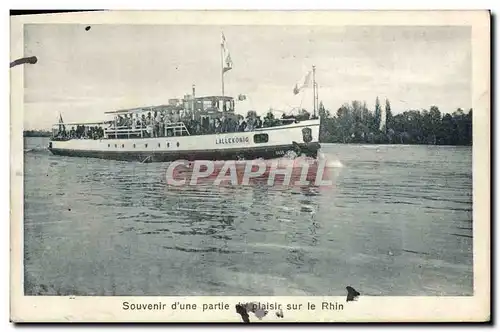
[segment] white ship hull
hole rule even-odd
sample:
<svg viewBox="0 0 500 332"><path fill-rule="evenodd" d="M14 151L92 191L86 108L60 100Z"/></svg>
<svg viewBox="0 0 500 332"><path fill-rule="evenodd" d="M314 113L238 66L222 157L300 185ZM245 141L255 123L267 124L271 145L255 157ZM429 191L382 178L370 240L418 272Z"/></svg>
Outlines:
<svg viewBox="0 0 500 332"><path fill-rule="evenodd" d="M262 128L249 132L236 132L206 135L176 136L153 138L98 139L50 140L49 149L53 154L58 155L147 162L162 162L182 159L189 160L221 160L250 159L262 158L267 159L279 157L285 155L287 151L299 148L314 156L320 147L319 136L320 118L276 127Z"/></svg>

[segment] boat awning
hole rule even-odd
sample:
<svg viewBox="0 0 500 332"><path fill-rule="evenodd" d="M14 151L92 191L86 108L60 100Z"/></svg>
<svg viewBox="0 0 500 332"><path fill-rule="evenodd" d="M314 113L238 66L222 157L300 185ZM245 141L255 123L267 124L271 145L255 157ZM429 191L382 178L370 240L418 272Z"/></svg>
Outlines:
<svg viewBox="0 0 500 332"><path fill-rule="evenodd" d="M149 106L127 109L122 109L122 110L103 112L106 114L113 114L117 115L130 114L141 113L151 111L172 110L182 109L182 107L180 106L175 106L166 104L164 105Z"/></svg>
<svg viewBox="0 0 500 332"><path fill-rule="evenodd" d="M221 100L230 101L234 99L233 97L223 96L205 96L201 97L197 97L196 96L195 101L214 101Z"/></svg>
<svg viewBox="0 0 500 332"><path fill-rule="evenodd" d="M101 121L95 122L97 121L91 122L75 122L65 123L67 122L53 124L52 126L56 126L63 125L67 126L76 125L97 125L108 124L114 122L109 120L107 121Z"/></svg>

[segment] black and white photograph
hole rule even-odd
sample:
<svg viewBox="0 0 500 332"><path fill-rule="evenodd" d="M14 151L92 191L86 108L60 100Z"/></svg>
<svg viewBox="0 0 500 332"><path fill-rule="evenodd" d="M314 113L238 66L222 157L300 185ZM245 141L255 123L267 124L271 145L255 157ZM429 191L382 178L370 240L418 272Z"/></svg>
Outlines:
<svg viewBox="0 0 500 332"><path fill-rule="evenodd" d="M12 234L12 304L11 319L20 321L47 320L93 321L108 320L276 322L283 321L383 321L392 317L436 321L432 309L459 320L487 320L489 316L489 127L490 17L488 11L411 13L407 12L210 12L152 13L132 12L68 13L11 17L11 166ZM390 297L395 311L401 298L401 314L387 313ZM454 312L451 300L464 301ZM431 306L419 301L427 298L438 301Z"/></svg>

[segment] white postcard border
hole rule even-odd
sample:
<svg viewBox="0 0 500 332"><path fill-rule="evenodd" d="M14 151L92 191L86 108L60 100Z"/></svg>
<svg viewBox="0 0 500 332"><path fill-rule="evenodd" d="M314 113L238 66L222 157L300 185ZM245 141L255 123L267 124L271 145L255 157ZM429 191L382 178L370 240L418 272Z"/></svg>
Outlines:
<svg viewBox="0 0 500 332"><path fill-rule="evenodd" d="M105 297L82 297L24 296L22 283L23 275L23 129L23 65L11 69L11 171L11 289L11 320L18 322L226 322L240 322L241 318L234 309L235 303L251 301L287 304L301 304L305 309L310 302L316 305L316 310L284 311L284 318L277 318L272 312L261 321L251 317L252 322L289 322L293 321L310 322L367 322L428 321L439 322L462 321L484 321L490 318L490 122L490 20L488 11L150 11L112 11L11 17L11 61L23 56L23 24L43 23L62 24L76 23L87 24L145 24L292 25L346 25L425 26L468 25L472 27L473 99L473 226L474 296L454 297L371 297L361 295L358 301L346 303L346 297L226 297L222 296L176 297L139 297L127 296ZM177 302L196 304L199 308L205 303L225 302L231 306L229 310L208 311L194 310L156 310L132 311L123 309L123 302L153 304L160 302L168 307ZM319 310L322 302L343 304L343 310Z"/></svg>

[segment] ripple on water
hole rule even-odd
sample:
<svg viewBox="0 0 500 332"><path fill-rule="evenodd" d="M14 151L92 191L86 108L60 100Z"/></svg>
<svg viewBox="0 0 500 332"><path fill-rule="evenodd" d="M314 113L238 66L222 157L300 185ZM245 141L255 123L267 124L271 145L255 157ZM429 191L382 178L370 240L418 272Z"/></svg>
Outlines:
<svg viewBox="0 0 500 332"><path fill-rule="evenodd" d="M30 151L25 152L24 186L25 290L26 294L137 295L344 295L346 283L362 290L364 294L387 295L469 295L473 294L472 245L472 202L471 149L447 147L326 145L321 150L335 174L334 187L269 187L261 183L254 186L236 187L195 186L165 187L166 163L143 164L93 159L59 157ZM25 140L25 149L47 146L45 142Z"/></svg>

